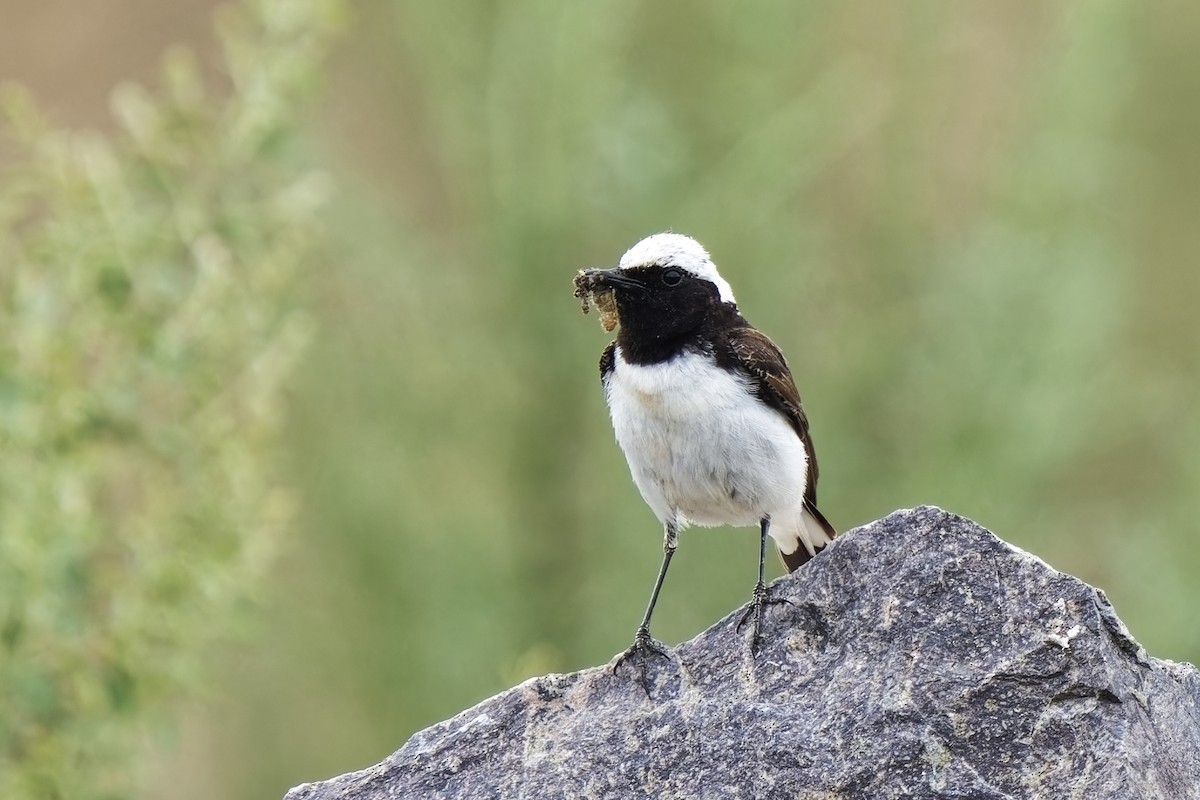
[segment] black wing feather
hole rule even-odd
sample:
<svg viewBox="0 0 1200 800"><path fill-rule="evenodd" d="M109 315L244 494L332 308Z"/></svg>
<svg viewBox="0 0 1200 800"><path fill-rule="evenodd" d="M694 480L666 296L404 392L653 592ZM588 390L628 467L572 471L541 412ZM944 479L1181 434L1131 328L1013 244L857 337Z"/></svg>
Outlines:
<svg viewBox="0 0 1200 800"><path fill-rule="evenodd" d="M601 356L599 363L599 371L602 384L606 383L614 368L615 364L615 352L616 342L615 340L606 347Z"/></svg>
<svg viewBox="0 0 1200 800"><path fill-rule="evenodd" d="M785 359L778 347L765 334L747 325L730 330L724 354L749 377L757 397L783 414L802 441L808 458L809 472L805 496L806 503L815 510L816 503L816 487L819 471L807 418L797 389Z"/></svg>
<svg viewBox="0 0 1200 800"><path fill-rule="evenodd" d="M836 534L835 529L817 508L816 488L819 475L819 470L808 422L798 391L784 357L775 344L764 334L747 325L731 328L724 348L719 347L717 353L718 361L741 370L749 379L757 397L783 414L804 445L809 465L809 474L806 483L804 501L806 512L824 531L831 541ZM801 546L789 555L780 550L780 555L789 572L793 572L809 560L811 556L805 547Z"/></svg>

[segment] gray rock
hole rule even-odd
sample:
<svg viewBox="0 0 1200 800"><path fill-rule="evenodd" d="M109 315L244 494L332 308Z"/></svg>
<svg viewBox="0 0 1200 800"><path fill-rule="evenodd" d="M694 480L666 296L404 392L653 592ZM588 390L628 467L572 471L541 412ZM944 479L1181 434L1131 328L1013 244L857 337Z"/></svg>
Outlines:
<svg viewBox="0 0 1200 800"><path fill-rule="evenodd" d="M1153 659L1132 639L1103 593L1008 544L964 518L923 506L846 533L805 567L773 584L772 594L789 602L768 607L763 648L752 658L745 633L736 631L740 610L672 652L673 659L648 661L648 696L627 665L616 677L609 666L531 679L413 737L385 762L362 771L292 789L286 800L381 800L387 798L861 798L1200 798L1200 673L1191 665Z"/></svg>

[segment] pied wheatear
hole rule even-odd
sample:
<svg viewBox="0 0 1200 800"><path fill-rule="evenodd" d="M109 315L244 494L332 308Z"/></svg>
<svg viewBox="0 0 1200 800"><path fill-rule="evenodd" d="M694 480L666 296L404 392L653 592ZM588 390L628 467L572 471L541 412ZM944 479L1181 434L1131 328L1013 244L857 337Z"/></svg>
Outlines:
<svg viewBox="0 0 1200 800"><path fill-rule="evenodd" d="M632 655L665 654L665 648L650 636L650 620L681 531L687 524L760 527L758 577L744 622L752 619L751 650L757 649L767 594L764 581L766 539L771 535L789 572L797 569L832 541L835 531L816 507L817 465L808 420L786 361L777 346L742 317L729 284L719 273L707 251L696 241L680 234L662 233L645 238L625 253L616 268L584 270L575 278L577 296L598 306L606 330L620 329L600 359L600 375L617 440L628 461L633 480L664 528L664 555L645 614L632 646L618 659L617 666Z"/></svg>

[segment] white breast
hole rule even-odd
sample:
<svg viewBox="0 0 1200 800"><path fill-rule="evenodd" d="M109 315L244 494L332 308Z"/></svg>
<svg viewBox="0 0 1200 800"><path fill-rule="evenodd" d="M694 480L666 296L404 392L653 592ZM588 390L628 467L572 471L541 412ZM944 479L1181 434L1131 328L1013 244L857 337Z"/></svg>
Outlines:
<svg viewBox="0 0 1200 800"><path fill-rule="evenodd" d="M617 347L614 368L606 384L606 395L617 439L628 460L635 483L660 521L675 519L682 525L691 522L702 525L755 525L764 516L792 515L802 506L808 462L803 444L782 414L755 398L746 380L716 366L713 357L689 353L657 365L636 365L626 362Z"/></svg>

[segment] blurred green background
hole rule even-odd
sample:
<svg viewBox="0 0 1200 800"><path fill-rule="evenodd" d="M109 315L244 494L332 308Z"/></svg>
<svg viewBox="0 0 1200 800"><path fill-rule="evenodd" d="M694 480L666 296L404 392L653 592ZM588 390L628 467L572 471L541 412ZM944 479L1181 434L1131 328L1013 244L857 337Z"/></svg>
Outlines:
<svg viewBox="0 0 1200 800"><path fill-rule="evenodd" d="M1194 505L1200 489L1200 269L1200 6L1112 0L1056 3L839 3L607 2L583 4L514 0L504 3L361 2L338 24L319 14L294 20L336 40L326 61L320 48L295 56L322 79L278 115L288 148L265 147L223 177L320 173L333 192L309 222L322 236L283 289L260 296L275 319L303 310L309 343L278 397L285 427L261 446L295 508L261 570L244 573L248 601L210 624L237 632L174 644L203 680L164 694L139 736L139 797L258 798L383 759L415 731L531 675L601 664L629 643L660 559L660 530L630 481L606 417L595 365L607 337L569 294L575 269L612 263L641 236L669 228L701 239L736 290L743 312L787 353L811 419L821 466L821 509L840 530L927 502L971 517L1063 570L1104 588L1137 638L1157 657L1200 661L1200 550ZM252 90L233 80L210 31L211 2L0 0L0 78L25 84L58 126L114 132L109 92L126 79L159 86L161 53L180 42L198 50L217 94L235 99ZM655 618L655 634L672 644L694 635L747 599L755 572L756 537L749 531L687 532ZM268 49L240 63L248 75L282 54Z"/></svg>

